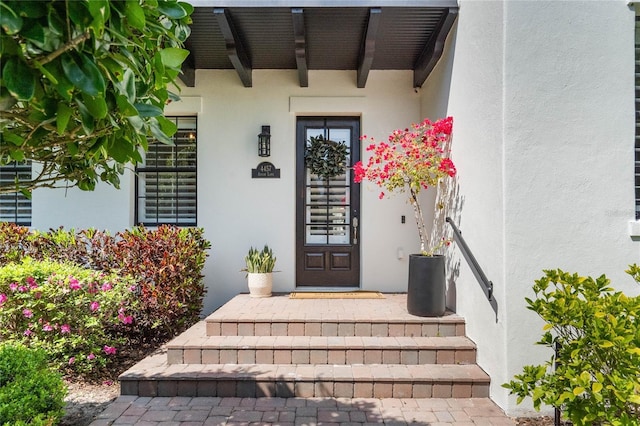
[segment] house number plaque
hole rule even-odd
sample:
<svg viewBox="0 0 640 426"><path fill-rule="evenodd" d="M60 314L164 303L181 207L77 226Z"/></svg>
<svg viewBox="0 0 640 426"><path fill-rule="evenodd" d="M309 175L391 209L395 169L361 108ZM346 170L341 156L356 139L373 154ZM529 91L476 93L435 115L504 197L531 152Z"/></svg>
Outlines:
<svg viewBox="0 0 640 426"><path fill-rule="evenodd" d="M254 169L252 169L252 178L280 178L280 169L277 169L272 163L268 162L262 162Z"/></svg>

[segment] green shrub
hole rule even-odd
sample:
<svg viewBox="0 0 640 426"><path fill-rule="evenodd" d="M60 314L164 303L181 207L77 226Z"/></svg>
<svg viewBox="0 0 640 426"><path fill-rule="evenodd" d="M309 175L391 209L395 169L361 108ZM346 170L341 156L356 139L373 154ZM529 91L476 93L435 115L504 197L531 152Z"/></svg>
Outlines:
<svg viewBox="0 0 640 426"><path fill-rule="evenodd" d="M133 315L137 309L134 281L114 274L107 274L90 270L71 264L64 264L48 261L36 261L26 258L20 263L12 263L0 268L0 340L20 342L30 347L44 349L59 368L66 369L76 372L86 372L106 365L118 346L123 343L126 328L132 327Z"/></svg>
<svg viewBox="0 0 640 426"><path fill-rule="evenodd" d="M176 335L198 321L205 293L202 271L210 244L203 237L203 230L199 228L181 228L170 226L161 226L154 230L138 227L112 236L105 232L92 229L80 231L59 229L46 232L29 232L27 228L0 222L0 265L27 257L40 260L68 261L94 270L133 276L136 280L140 306L135 315L135 327L128 328L129 338L161 341Z"/></svg>
<svg viewBox="0 0 640 426"><path fill-rule="evenodd" d="M36 260L50 260L62 262L71 262L89 268L99 270L109 270L115 268L118 263L113 253L117 239L109 233L92 229L77 231L60 228L43 232L35 230L30 232L28 228L9 223L3 222L0 225L0 265L21 260L27 256Z"/></svg>
<svg viewBox="0 0 640 426"><path fill-rule="evenodd" d="M45 352L41 350L33 350L21 345L4 343L0 345L0 424L5 426L26 425L35 426L56 424L63 414L64 400L67 391L60 374L54 372L49 369Z"/></svg>
<svg viewBox="0 0 640 426"><path fill-rule="evenodd" d="M136 316L136 326L145 340L162 340L176 335L198 321L202 309L205 290L202 272L207 255L206 251L210 246L209 242L203 238L203 230L199 228L181 228L166 226L161 226L153 231L139 226L120 234L114 254L123 272L136 277L139 288L141 304Z"/></svg>
<svg viewBox="0 0 640 426"><path fill-rule="evenodd" d="M596 279L571 274L558 270L550 270L532 286L536 296L535 300L525 298L529 309L537 313L546 323L541 340L537 343L552 348L558 346L557 358L552 358L543 365L525 366L522 374L503 386L518 396L518 403L530 396L536 409L545 404L560 408L563 414L576 425L598 424L627 425L640 425L640 297L629 297L620 292L614 292L609 281L604 275ZM640 268L634 265L627 272L637 280L640 276Z"/></svg>
<svg viewBox="0 0 640 426"><path fill-rule="evenodd" d="M12 262L19 261L24 257L26 252L30 249L30 245L29 238L31 234L28 227L20 226L10 222L0 222L0 266Z"/></svg>

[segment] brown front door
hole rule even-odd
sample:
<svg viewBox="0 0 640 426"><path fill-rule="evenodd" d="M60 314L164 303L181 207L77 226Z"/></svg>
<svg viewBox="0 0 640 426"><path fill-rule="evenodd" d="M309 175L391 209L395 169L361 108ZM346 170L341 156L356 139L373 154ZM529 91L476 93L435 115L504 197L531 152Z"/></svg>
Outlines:
<svg viewBox="0 0 640 426"><path fill-rule="evenodd" d="M305 167L304 156L305 148L311 137L322 136L326 139L347 144L349 152L347 163L350 167L360 158L359 127L359 118L347 117L299 117L297 122L296 143L297 149L296 158L297 192L296 215L296 284L300 287L360 287L360 255L359 251L360 231L359 223L360 209L360 185L353 184L353 171L349 168L344 174L326 180L312 173Z"/></svg>

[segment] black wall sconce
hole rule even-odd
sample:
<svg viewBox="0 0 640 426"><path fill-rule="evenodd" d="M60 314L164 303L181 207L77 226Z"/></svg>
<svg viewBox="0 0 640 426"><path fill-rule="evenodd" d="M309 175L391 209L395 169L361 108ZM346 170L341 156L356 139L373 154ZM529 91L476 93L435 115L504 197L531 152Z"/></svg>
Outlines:
<svg viewBox="0 0 640 426"><path fill-rule="evenodd" d="M258 136L258 155L261 157L270 157L270 126L263 124L261 133Z"/></svg>

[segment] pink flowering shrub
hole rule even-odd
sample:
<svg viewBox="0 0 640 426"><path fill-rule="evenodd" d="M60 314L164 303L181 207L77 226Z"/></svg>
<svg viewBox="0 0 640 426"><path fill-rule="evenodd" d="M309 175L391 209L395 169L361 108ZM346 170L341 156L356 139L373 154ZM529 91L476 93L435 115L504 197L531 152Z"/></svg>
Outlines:
<svg viewBox="0 0 640 426"><path fill-rule="evenodd" d="M354 181L358 183L368 180L389 192L408 192L409 201L413 207L421 245L421 252L426 255L433 255L446 241L441 242L438 246L426 249L427 233L421 207L418 198L420 191L433 187L442 179L455 177L456 169L450 157L449 147L453 128L453 117L448 117L432 122L427 119L418 124L412 124L411 128L394 130L386 141L377 142L366 135L360 138L364 141L368 140L372 143L366 148L371 154L366 165L360 161L354 165ZM389 195L380 191L379 198L381 199Z"/></svg>
<svg viewBox="0 0 640 426"><path fill-rule="evenodd" d="M75 265L48 261L35 261L26 257L21 263L10 263L0 268L0 340L22 343L28 347L45 349L51 361L61 369L81 373L107 366L110 358L115 355L118 347L126 342L124 336L133 323L133 315L137 308L133 280L114 274L107 274L82 268Z"/></svg>
<svg viewBox="0 0 640 426"><path fill-rule="evenodd" d="M183 331L198 321L205 293L202 271L210 244L203 236L203 228L182 228L164 225L154 229L139 227L112 235L106 232L90 229L80 231L59 229L46 232L34 231L10 223L0 222L0 266L29 257L38 260L49 260L74 263L85 268L108 273L114 272L134 277L139 306L135 313L124 315L121 320L126 325L133 325L127 328L127 339L137 342L163 342ZM70 286L80 285L71 281Z"/></svg>

